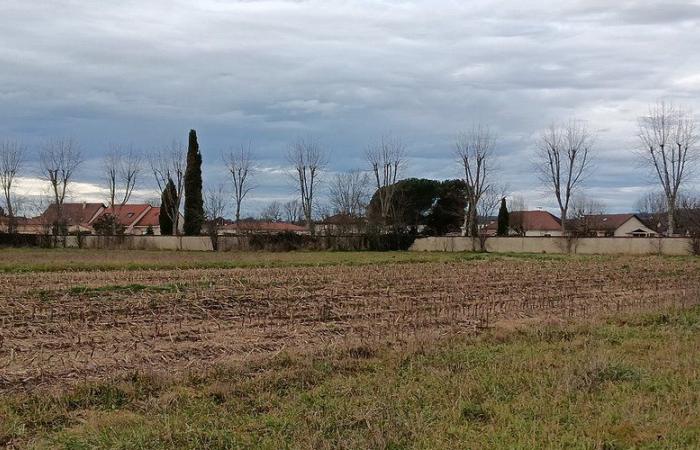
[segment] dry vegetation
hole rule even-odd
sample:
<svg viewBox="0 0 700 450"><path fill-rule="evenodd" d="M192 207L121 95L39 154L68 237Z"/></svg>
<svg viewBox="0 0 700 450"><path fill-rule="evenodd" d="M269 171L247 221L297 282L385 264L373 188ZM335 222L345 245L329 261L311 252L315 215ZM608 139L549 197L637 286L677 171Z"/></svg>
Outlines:
<svg viewBox="0 0 700 450"><path fill-rule="evenodd" d="M245 386L219 386L226 367L247 373L261 371L269 375L280 359L319 361L341 371L348 360L377 359L377 349L422 347L504 329L550 330L548 324L650 311L690 308L700 299L700 275L698 261L687 258L642 257L638 258L480 257L471 260L468 255L348 254L296 254L303 267L295 267L289 256L257 255L257 261L281 267L220 268L227 261L196 255L160 253L160 257L171 256L185 269L166 269L154 259L151 270L138 269L123 254L77 253L99 264L123 264L123 270L101 265L104 270L80 271L68 261L71 271L60 271L57 260L27 261L25 255L39 252L7 252L3 255L17 258L24 271L10 271L11 263L4 260L5 273L0 275L0 391L16 399L0 408L0 420L12 418L23 426L0 429L0 438L7 443L30 442L34 432L63 431L64 425L25 422L35 390L54 392L61 419L73 424L75 411L93 411L91 399L68 408L66 395L119 398L117 406L141 402L152 395L139 391L142 376L176 378L181 389L199 391L189 377L204 377L206 389L218 392L222 402L229 398L248 397ZM495 412L484 410L488 395L482 392L478 400L464 400L459 413L479 426L488 424ZM413 442L404 435L389 439L374 428L374 441L336 441L340 446L390 446L392 441ZM255 443L235 440L229 441L162 441L162 445L229 447ZM256 266L256 254L236 256L239 263ZM324 433L300 445L318 446ZM262 396L271 395L264 387L249 385ZM284 440L263 441L274 447L286 444ZM131 380L125 395L119 380ZM358 418L357 429L373 428ZM108 440L90 445L116 446ZM96 437L83 428L87 442ZM590 370L619 370L605 366ZM132 420L129 414L114 420ZM321 369L321 378L332 375Z"/></svg>

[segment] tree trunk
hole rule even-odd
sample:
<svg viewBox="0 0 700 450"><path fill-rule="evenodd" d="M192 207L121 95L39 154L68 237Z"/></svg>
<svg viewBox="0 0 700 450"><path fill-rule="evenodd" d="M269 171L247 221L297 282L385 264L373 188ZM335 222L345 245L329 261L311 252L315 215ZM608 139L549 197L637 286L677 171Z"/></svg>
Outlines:
<svg viewBox="0 0 700 450"><path fill-rule="evenodd" d="M669 237L673 235L675 231L675 205L671 202L669 202L668 213L667 211L668 216L667 220L668 220L667 234Z"/></svg>
<svg viewBox="0 0 700 450"><path fill-rule="evenodd" d="M560 211L561 228L563 233L567 232L566 231L566 225L568 210L568 208L561 208Z"/></svg>

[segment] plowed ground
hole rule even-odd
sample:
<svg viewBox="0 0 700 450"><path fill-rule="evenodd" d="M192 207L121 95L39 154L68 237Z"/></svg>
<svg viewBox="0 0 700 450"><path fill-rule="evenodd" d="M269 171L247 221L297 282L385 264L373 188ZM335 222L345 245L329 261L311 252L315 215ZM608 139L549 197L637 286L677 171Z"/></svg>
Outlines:
<svg viewBox="0 0 700 450"><path fill-rule="evenodd" d="M282 351L307 351L357 341L403 342L415 336L473 333L495 324L526 318L558 318L587 317L667 305L682 307L698 303L700 288L700 267L694 259L639 258L457 261L348 266L218 269L155 270L0 273L0 391L15 391L38 387L52 387L144 370L171 374L210 368L221 362L267 357Z"/></svg>

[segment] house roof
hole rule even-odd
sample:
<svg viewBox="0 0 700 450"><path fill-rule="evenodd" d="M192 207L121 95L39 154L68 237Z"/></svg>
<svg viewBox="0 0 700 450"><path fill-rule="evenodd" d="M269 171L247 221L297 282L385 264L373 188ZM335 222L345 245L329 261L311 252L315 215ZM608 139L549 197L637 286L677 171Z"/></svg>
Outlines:
<svg viewBox="0 0 700 450"><path fill-rule="evenodd" d="M511 226L516 223L522 226L526 230L556 231L561 230L561 222L559 218L546 211L538 210L532 211L514 211L509 214L509 221Z"/></svg>
<svg viewBox="0 0 700 450"><path fill-rule="evenodd" d="M511 228L520 227L524 230L529 231L557 231L561 230L561 220L547 211L537 210L532 211L514 211L509 213L509 222ZM488 233L496 233L498 225L497 218L488 217L483 229Z"/></svg>
<svg viewBox="0 0 700 450"><path fill-rule="evenodd" d="M587 215L584 216L587 226L591 229L601 231L614 231L636 215L631 213L625 213L621 214L609 214Z"/></svg>
<svg viewBox="0 0 700 450"><path fill-rule="evenodd" d="M117 219L118 223L124 226L130 226L135 225L135 222L140 219L143 215L148 213L152 206L148 204L126 204L122 206L116 206L113 214ZM101 215L108 214L112 214L112 210L111 207L105 210Z"/></svg>
<svg viewBox="0 0 700 450"><path fill-rule="evenodd" d="M99 212L106 207L101 203L64 203L62 206L62 215L67 225L89 225L97 217ZM52 204L36 219L40 223L51 223L55 221L58 213L58 209L56 204Z"/></svg>
<svg viewBox="0 0 700 450"><path fill-rule="evenodd" d="M156 227L160 226L159 218L160 212L160 207L153 207L133 226L140 227L146 227L150 226L152 227Z"/></svg>

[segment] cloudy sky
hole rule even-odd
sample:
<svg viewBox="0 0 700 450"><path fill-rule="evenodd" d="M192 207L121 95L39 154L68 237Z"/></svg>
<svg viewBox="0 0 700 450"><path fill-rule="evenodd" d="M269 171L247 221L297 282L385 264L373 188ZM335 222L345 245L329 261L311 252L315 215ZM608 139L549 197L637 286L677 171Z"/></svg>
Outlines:
<svg viewBox="0 0 700 450"><path fill-rule="evenodd" d="M700 3L692 1L399 1L333 0L259 1L94 1L2 0L0 10L0 138L20 139L29 147L29 163L20 186L25 194L37 194L43 186L34 179L40 144L50 138L71 136L79 142L86 160L71 193L75 199L101 200L100 159L111 143L131 143L147 152L177 139L185 141L190 127L198 131L205 164L205 182L211 185L227 181L220 154L228 148L253 140L261 170L248 210L251 214L272 199L287 199L294 194L283 174L287 145L299 136L312 136L331 153L329 172L365 167L362 149L384 133L400 137L411 154L405 175L444 179L460 176L452 152L455 135L477 123L487 124L498 134L499 180L526 199L529 207L555 208L555 202L541 190L532 169L531 158L538 133L551 122L580 118L596 133L596 170L587 187L588 196L603 201L609 211L630 210L640 194L653 188L646 172L636 161L636 120L655 100L668 99L700 111ZM152 178L146 170L137 196L146 200L154 197Z"/></svg>

